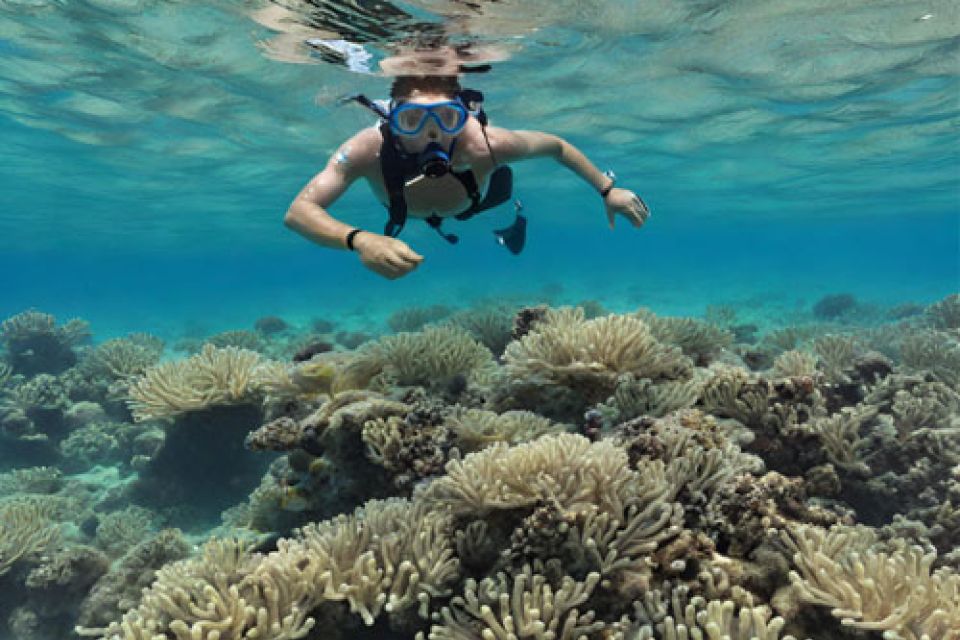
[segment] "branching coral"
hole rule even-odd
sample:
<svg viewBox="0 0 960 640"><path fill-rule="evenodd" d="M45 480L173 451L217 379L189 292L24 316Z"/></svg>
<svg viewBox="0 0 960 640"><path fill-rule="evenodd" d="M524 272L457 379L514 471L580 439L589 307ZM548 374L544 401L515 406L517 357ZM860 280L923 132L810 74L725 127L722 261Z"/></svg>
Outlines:
<svg viewBox="0 0 960 640"><path fill-rule="evenodd" d="M128 403L135 419L139 421L154 418L169 419L184 413L201 410L215 406L247 403L255 400L260 390L255 372L262 361L257 353L231 347L219 348L206 344L200 353L187 359L166 363L147 369L143 375L131 381L128 388L129 399Z"/></svg>
<svg viewBox="0 0 960 640"><path fill-rule="evenodd" d="M648 324L655 338L660 342L680 347L685 355L690 356L699 365L706 365L733 342L733 334L729 331L707 322L690 318L657 316L646 310L641 310L636 315Z"/></svg>
<svg viewBox="0 0 960 640"><path fill-rule="evenodd" d="M813 377L817 375L817 358L812 354L804 351L796 350L790 350L780 354L774 361L773 370L774 376L783 378L807 376L808 377Z"/></svg>
<svg viewBox="0 0 960 640"><path fill-rule="evenodd" d="M646 461L636 470L631 469L625 452L607 440L594 443L579 435L561 434L542 437L535 441L511 447L499 443L447 464L447 476L438 479L420 491L419 498L432 505L450 507L454 515L468 519L489 518L497 511L531 510L545 502L560 515L573 547L564 552L582 556L576 562L602 574L605 581L620 571L645 571L649 566L646 558L663 541L678 534L683 511L672 499L680 487L672 484L662 461ZM538 537L543 528L542 523L531 528ZM520 546L529 547L529 541Z"/></svg>
<svg viewBox="0 0 960 640"><path fill-rule="evenodd" d="M450 607L444 607L441 613L442 625L435 625L427 636L421 633L416 636L417 640L511 640L519 638L562 640L578 640L605 628L607 623L595 621L594 612L583 610L583 605L591 595L599 581L599 574L591 573L581 583L566 576L556 588L543 576L526 567L525 571L511 578L501 573L496 579L488 578L479 583L472 579L467 581L464 594L453 599Z"/></svg>
<svg viewBox="0 0 960 640"><path fill-rule="evenodd" d="M768 404L769 388L764 381L754 381L746 371L735 367L724 366L713 368L713 375L705 381L701 394L701 402L706 412L735 419L746 426L758 427L763 425L768 412Z"/></svg>
<svg viewBox="0 0 960 640"><path fill-rule="evenodd" d="M496 355L502 354L506 346L510 342L513 325L514 309L505 305L483 307L467 310L456 314L450 318L450 322L464 328Z"/></svg>
<svg viewBox="0 0 960 640"><path fill-rule="evenodd" d="M937 302L931 305L925 310L925 314L931 326L935 328L944 330L953 329L960 329L960 294L952 294Z"/></svg>
<svg viewBox="0 0 960 640"><path fill-rule="evenodd" d="M442 320L452 313L451 309L443 305L431 305L429 306L418 306L402 308L392 313L387 320L388 327L396 333L419 331L429 324Z"/></svg>
<svg viewBox="0 0 960 640"><path fill-rule="evenodd" d="M956 389L960 390L960 343L944 331L924 331L907 336L903 341L900 350L901 360L907 368L916 371L928 370L938 379Z"/></svg>
<svg viewBox="0 0 960 640"><path fill-rule="evenodd" d="M515 382L528 385L531 381L575 389L591 402L603 401L614 391L620 374L631 373L637 377L658 380L688 378L692 371L691 363L678 348L659 343L643 320L635 316L623 315L609 315L586 320L582 308L549 310L544 319L536 324L530 332L507 346L504 356L507 374Z"/></svg>
<svg viewBox="0 0 960 640"><path fill-rule="evenodd" d="M162 351L163 343L157 340L153 341L142 339L119 338L106 341L99 345L85 358L81 364L84 373L92 377L113 380L124 380L133 376L142 375L148 368L157 364Z"/></svg>
<svg viewBox="0 0 960 640"><path fill-rule="evenodd" d="M828 382L837 383L848 381L844 371L850 368L854 365L858 347L857 339L842 335L826 335L815 339L813 347L815 352L819 357Z"/></svg>
<svg viewBox="0 0 960 640"><path fill-rule="evenodd" d="M0 343L7 348L9 360L15 371L29 376L42 372L59 373L76 363L76 354L71 350L89 337L89 326L85 321L74 319L58 327L54 316L34 310L28 310L15 315L0 323Z"/></svg>
<svg viewBox="0 0 960 640"><path fill-rule="evenodd" d="M36 500L15 499L0 502L0 576L10 570L11 566L19 560L37 555L43 551L56 545L60 538L60 529L54 518L54 511L48 502Z"/></svg>
<svg viewBox="0 0 960 640"><path fill-rule="evenodd" d="M100 635L111 640L146 640L158 637L171 637L177 640L293 640L306 637L315 621L308 617L310 586L289 574L294 568L264 563L261 555L248 553L243 542L235 540L212 540L205 545L199 557L167 565L158 572L156 581L144 592L139 606L105 629L77 629L85 635Z"/></svg>
<svg viewBox="0 0 960 640"><path fill-rule="evenodd" d="M721 640L779 640L785 623L782 618L773 617L768 606L739 606L731 600L707 600L700 596L690 597L688 588L684 586L673 587L667 602L659 590L650 593L645 600L637 604L640 622L636 631L628 640L696 640L700 639ZM792 636L783 636L783 640L793 640Z"/></svg>
<svg viewBox="0 0 960 640"><path fill-rule="evenodd" d="M597 408L604 417L604 422L609 426L641 416L660 417L677 410L692 407L698 399L702 385L701 381L694 379L683 381L668 381L657 384L646 378L637 379L631 372L619 377L613 395Z"/></svg>
<svg viewBox="0 0 960 640"><path fill-rule="evenodd" d="M840 412L830 416L816 418L803 427L819 437L827 458L833 463L846 470L863 475L869 474L870 470L861 458L861 454L868 441L861 433L863 425L877 416L877 408L867 405L859 405L855 407L844 407Z"/></svg>
<svg viewBox="0 0 960 640"><path fill-rule="evenodd" d="M308 585L307 599L312 603L344 601L370 626L383 610L395 615L413 607L424 618L431 598L450 595L450 583L457 578L459 569L449 532L449 516L403 500L392 499L384 501L371 501L355 513L305 527L296 538L279 541L278 551L267 556L266 565L296 569L298 583Z"/></svg>
<svg viewBox="0 0 960 640"><path fill-rule="evenodd" d="M921 547L903 547L890 551L879 551L871 548L875 538L872 532L844 527L833 527L828 531L814 526L800 526L782 537L793 552L793 560L798 569L789 576L795 588L805 602L830 608L833 615L845 626L863 630L882 631L889 640L957 640L960 636L960 575L946 569L930 571L937 554L925 552Z"/></svg>
<svg viewBox="0 0 960 640"><path fill-rule="evenodd" d="M490 444L497 442L512 444L533 440L543 435L564 431L563 427L546 418L529 411L508 411L502 414L479 409L465 409L453 413L446 422L456 437L458 446L464 453L479 450Z"/></svg>
<svg viewBox="0 0 960 640"><path fill-rule="evenodd" d="M496 368L492 353L484 346L475 340L464 328L449 326L429 326L417 333L403 333L385 337L362 348L344 376L362 379L363 375L356 372L367 372L369 380L379 372L379 380L373 383L383 387L393 384L401 386L421 386L435 390L444 389L456 376L462 376L466 381L481 384L488 383Z"/></svg>
<svg viewBox="0 0 960 640"><path fill-rule="evenodd" d="M559 434L512 447L499 443L467 456L462 460L451 460L446 467L447 475L436 480L425 488L423 496L429 502L451 505L455 513L468 512L481 515L497 509L507 509L533 505L544 496L549 496L565 509L573 511L600 509L621 518L628 503L640 499L643 503L668 498L673 488L668 485L661 469L642 474L630 469L626 453L609 442L592 443L581 435ZM510 474L504 474L503 469L511 469Z"/></svg>

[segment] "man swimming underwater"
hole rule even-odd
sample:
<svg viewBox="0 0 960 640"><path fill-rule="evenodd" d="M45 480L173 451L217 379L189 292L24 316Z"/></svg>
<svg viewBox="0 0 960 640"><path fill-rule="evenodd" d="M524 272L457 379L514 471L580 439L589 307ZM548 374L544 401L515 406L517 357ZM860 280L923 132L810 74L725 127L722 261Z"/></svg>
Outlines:
<svg viewBox="0 0 960 640"><path fill-rule="evenodd" d="M553 157L585 180L601 196L611 230L617 213L624 216L636 227L642 226L651 213L641 199L630 190L615 187L613 172L602 173L579 150L558 136L536 131L508 130L488 125L480 92L461 89L456 75L397 77L392 85L389 105L374 102L362 96L351 98L378 114L380 125L362 130L340 146L323 169L299 193L284 216L285 225L322 246L356 251L365 267L392 280L415 270L424 258L397 237L408 216L423 219L450 242L458 239L440 228L443 220L450 217L463 220L511 199L512 175L508 163L531 158ZM390 214L383 234L353 227L331 216L327 211L358 177L365 179ZM516 254L523 248L526 224L516 200L517 218L511 227L496 232L499 242Z"/></svg>

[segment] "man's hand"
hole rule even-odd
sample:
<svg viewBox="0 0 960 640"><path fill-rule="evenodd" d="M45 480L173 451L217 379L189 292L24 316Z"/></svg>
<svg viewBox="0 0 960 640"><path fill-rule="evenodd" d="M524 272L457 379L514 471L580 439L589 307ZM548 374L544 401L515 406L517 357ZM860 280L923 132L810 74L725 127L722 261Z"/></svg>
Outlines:
<svg viewBox="0 0 960 640"><path fill-rule="evenodd" d="M415 252L403 241L386 236L365 231L356 235L353 245L362 262L366 267L382 276L392 280L407 274L418 266L424 258Z"/></svg>
<svg viewBox="0 0 960 640"><path fill-rule="evenodd" d="M613 230L615 215L619 213L624 216L637 228L642 226L650 216L650 211L640 198L630 190L619 188L613 188L604 200L609 226Z"/></svg>

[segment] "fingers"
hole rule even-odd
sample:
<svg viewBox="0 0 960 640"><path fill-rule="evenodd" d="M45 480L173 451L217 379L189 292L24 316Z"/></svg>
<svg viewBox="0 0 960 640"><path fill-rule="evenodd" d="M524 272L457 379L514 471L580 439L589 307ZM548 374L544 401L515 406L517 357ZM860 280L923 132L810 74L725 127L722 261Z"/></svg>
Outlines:
<svg viewBox="0 0 960 640"><path fill-rule="evenodd" d="M635 227L639 227L643 225L650 216L649 210L643 201L638 196L634 195L631 204L632 206L630 211L632 220Z"/></svg>

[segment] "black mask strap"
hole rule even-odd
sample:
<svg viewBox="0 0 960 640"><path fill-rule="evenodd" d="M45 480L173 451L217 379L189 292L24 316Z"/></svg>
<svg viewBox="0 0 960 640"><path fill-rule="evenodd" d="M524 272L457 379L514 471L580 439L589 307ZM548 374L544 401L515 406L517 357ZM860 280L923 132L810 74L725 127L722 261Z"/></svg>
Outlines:
<svg viewBox="0 0 960 640"><path fill-rule="evenodd" d="M379 117L385 120L389 120L389 113L384 110L382 106L371 100L362 94L345 96L339 100L340 104L345 104L349 102L356 102L374 112Z"/></svg>

